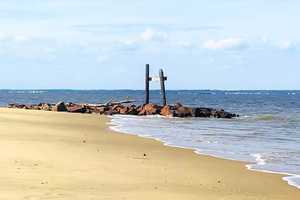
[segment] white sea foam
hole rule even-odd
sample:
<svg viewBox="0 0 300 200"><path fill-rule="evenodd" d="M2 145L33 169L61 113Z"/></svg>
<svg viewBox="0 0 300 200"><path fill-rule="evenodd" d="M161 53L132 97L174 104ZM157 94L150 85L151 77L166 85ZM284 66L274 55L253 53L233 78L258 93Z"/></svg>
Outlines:
<svg viewBox="0 0 300 200"><path fill-rule="evenodd" d="M265 159L263 159L261 154L257 153L255 154L251 154L251 156L253 156L255 158L257 166L258 165L265 165L266 163Z"/></svg>
<svg viewBox="0 0 300 200"><path fill-rule="evenodd" d="M299 190L300 188L300 180L299 182L300 178L300 175L288 175L290 176L283 177L283 180L287 181L289 185L291 185L297 187ZM296 181L297 180L299 181Z"/></svg>

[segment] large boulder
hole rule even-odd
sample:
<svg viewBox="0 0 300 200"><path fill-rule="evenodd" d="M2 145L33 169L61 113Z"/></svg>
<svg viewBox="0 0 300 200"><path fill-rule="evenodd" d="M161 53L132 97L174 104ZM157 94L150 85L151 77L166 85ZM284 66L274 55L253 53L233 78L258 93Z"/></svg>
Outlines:
<svg viewBox="0 0 300 200"><path fill-rule="evenodd" d="M223 118L230 119L236 117L238 117L238 115L232 113L226 112L223 110L216 110L214 114L214 117L219 118Z"/></svg>
<svg viewBox="0 0 300 200"><path fill-rule="evenodd" d="M170 117L174 117L175 115L175 108L174 106L166 105L161 109L161 110L160 114L164 116Z"/></svg>
<svg viewBox="0 0 300 200"><path fill-rule="evenodd" d="M162 107L158 105L150 103L151 104L146 104L142 106L139 110L138 115L153 115L160 114Z"/></svg>
<svg viewBox="0 0 300 200"><path fill-rule="evenodd" d="M127 110L128 109L124 106L120 104L119 104L112 106L111 109L114 115L115 114L125 114Z"/></svg>
<svg viewBox="0 0 300 200"><path fill-rule="evenodd" d="M88 109L84 106L75 104L71 104L73 105L69 105L67 108L67 111L73 113L85 113L87 110Z"/></svg>
<svg viewBox="0 0 300 200"><path fill-rule="evenodd" d="M120 104L112 106L112 108L111 109L113 114L131 115L135 115L139 113L138 112L135 105L123 105Z"/></svg>
<svg viewBox="0 0 300 200"><path fill-rule="evenodd" d="M175 111L175 116L178 117L183 117L181 118L188 117L192 117L193 115L193 109L188 107L182 106L178 107L177 107Z"/></svg>
<svg viewBox="0 0 300 200"><path fill-rule="evenodd" d="M213 110L209 108L203 108L199 107L201 108L194 108L193 111L193 117L200 117L207 118L212 116L213 114L212 112Z"/></svg>
<svg viewBox="0 0 300 200"><path fill-rule="evenodd" d="M52 107L52 111L59 112L67 112L68 110L64 102L59 102L54 106Z"/></svg>
<svg viewBox="0 0 300 200"><path fill-rule="evenodd" d="M124 115L128 114L130 108L127 106L124 106L120 107L118 114L120 114Z"/></svg>

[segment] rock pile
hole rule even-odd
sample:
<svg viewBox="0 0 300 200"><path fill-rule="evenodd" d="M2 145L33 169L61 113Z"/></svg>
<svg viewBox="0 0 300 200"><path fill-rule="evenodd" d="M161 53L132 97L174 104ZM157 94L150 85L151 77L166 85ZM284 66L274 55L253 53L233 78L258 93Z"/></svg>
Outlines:
<svg viewBox="0 0 300 200"><path fill-rule="evenodd" d="M162 106L155 104L146 104L137 106L133 104L129 103L117 103L97 104L94 105L90 104L80 104L60 102L56 104L43 103L31 105L17 104L9 104L8 107L11 108L24 109L37 110L52 111L59 112L82 113L94 113L104 115L113 115L117 114L128 115L136 115L140 116L147 115L159 115L171 117L178 117L182 118L191 117L198 117L207 118L211 117L218 118L229 118L239 117L239 115L227 112L222 109L218 109L199 107L188 107L178 103L174 105L170 105Z"/></svg>

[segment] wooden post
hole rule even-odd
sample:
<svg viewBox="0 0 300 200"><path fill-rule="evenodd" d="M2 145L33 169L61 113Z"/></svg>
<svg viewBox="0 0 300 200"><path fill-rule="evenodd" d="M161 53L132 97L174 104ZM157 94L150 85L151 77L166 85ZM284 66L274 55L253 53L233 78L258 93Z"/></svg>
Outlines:
<svg viewBox="0 0 300 200"><path fill-rule="evenodd" d="M165 82L167 79L168 78L164 76L164 73L162 69L160 69L159 74L160 79L161 91L162 98L163 104L163 106L167 105L166 93L165 88Z"/></svg>
<svg viewBox="0 0 300 200"><path fill-rule="evenodd" d="M149 104L149 80L150 82L149 71L150 65L148 64L146 64L145 71L145 104Z"/></svg>

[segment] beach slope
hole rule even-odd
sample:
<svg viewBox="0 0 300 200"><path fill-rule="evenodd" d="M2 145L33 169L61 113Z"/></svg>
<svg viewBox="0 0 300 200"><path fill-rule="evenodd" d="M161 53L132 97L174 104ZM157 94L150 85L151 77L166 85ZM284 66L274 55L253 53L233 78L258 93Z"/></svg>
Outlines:
<svg viewBox="0 0 300 200"><path fill-rule="evenodd" d="M282 180L282 176L246 170L244 163L197 155L190 150L167 147L156 141L118 133L109 130L107 126L108 118L95 115L75 114L19 110L0 108L0 199L17 200L23 199L27 200L44 199L92 200L105 199L153 199L222 200L299 200L300 190L290 186Z"/></svg>

